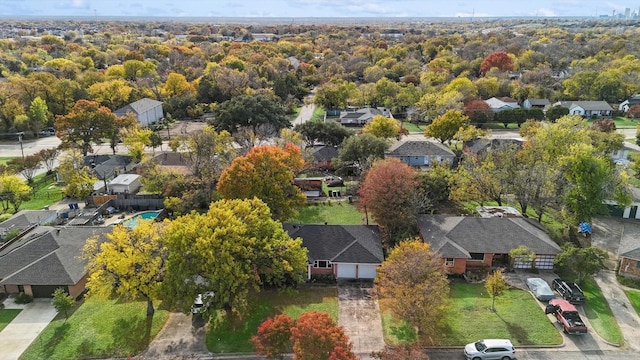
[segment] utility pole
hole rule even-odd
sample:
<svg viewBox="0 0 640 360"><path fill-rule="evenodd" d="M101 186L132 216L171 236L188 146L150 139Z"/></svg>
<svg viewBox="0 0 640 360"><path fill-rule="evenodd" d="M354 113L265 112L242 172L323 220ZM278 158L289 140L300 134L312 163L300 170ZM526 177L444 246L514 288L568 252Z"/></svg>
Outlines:
<svg viewBox="0 0 640 360"><path fill-rule="evenodd" d="M18 134L17 132L19 143L20 143L20 147L22 156L22 159L24 159L23 142L23 140L24 132L19 132Z"/></svg>

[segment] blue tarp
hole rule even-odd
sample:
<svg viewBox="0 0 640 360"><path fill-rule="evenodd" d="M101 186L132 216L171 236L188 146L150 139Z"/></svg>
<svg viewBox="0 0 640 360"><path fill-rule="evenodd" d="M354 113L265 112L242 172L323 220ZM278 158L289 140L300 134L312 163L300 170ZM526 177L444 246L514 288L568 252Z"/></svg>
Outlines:
<svg viewBox="0 0 640 360"><path fill-rule="evenodd" d="M583 222L579 224L579 232L582 233L587 234L591 234L592 231L590 223L586 222Z"/></svg>

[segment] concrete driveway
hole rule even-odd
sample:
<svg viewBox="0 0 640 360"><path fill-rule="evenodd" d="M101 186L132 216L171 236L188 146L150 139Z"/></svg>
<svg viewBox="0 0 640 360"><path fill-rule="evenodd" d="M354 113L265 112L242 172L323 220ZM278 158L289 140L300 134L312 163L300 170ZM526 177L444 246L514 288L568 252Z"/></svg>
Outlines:
<svg viewBox="0 0 640 360"><path fill-rule="evenodd" d="M0 333L0 357L4 360L17 360L21 355L51 321L56 316L57 312L51 303L51 299L35 299L32 303L24 305L16 304L12 298L7 298L4 303L6 309L23 309Z"/></svg>
<svg viewBox="0 0 640 360"><path fill-rule="evenodd" d="M370 359L369 354L374 351L380 351L384 349L385 344L383 339L381 318L378 303L369 293L372 287L371 283L338 282L338 305L339 309L338 320L338 324L344 328L346 334L353 343L353 352L359 355L360 359Z"/></svg>
<svg viewBox="0 0 640 360"><path fill-rule="evenodd" d="M162 329L152 341L148 348L141 356L145 359L176 359L184 357L193 358L207 358L212 355L207 351L205 342L206 332L206 322L200 317L193 318L191 314L186 314L179 312L172 312Z"/></svg>

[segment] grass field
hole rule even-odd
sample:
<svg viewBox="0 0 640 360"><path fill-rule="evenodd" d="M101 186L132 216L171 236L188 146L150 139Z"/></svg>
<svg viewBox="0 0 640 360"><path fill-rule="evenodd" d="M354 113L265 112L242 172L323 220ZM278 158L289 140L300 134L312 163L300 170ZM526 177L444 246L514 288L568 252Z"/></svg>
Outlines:
<svg viewBox="0 0 640 360"><path fill-rule="evenodd" d="M325 114L325 110L324 108L320 106L316 106L314 109L312 116L310 120L311 121L323 121L324 119Z"/></svg>
<svg viewBox="0 0 640 360"><path fill-rule="evenodd" d="M562 343L562 337L553 324L546 316L536 300L527 292L516 289L507 290L504 294L496 298L495 304L496 312L491 311L491 298L482 284L456 283L451 284L450 298L444 323L438 331L430 336L434 345L463 345L484 338L510 338L515 345L535 345L558 344ZM383 319L383 324L385 340L389 346L409 342L416 337L412 330L404 322L398 321L391 316L384 302L380 303Z"/></svg>
<svg viewBox="0 0 640 360"><path fill-rule="evenodd" d="M613 315L609 306L600 289L592 278L588 278L580 285L586 298L584 309L587 317L593 329L604 339L609 342L616 344L622 344L624 340L620 329Z"/></svg>
<svg viewBox="0 0 640 360"><path fill-rule="evenodd" d="M248 352L255 351L248 341L256 332L259 325L268 318L283 313L296 320L304 312L316 311L328 313L337 323L338 311L337 289L333 287L327 288L308 288L293 290L287 290L283 292L271 291L263 291L252 300L245 319L228 319L224 312L219 312L209 325L206 341L207 349L215 353Z"/></svg>
<svg viewBox="0 0 640 360"><path fill-rule="evenodd" d="M636 290L625 290L625 292L627 296L633 307L638 315L640 315L640 291Z"/></svg>
<svg viewBox="0 0 640 360"><path fill-rule="evenodd" d="M43 207L48 206L62 199L62 189L57 185L55 177L49 176L48 177L44 174L34 177L34 184L31 185L34 191L29 201L24 202L20 207L21 210L41 210Z"/></svg>
<svg viewBox="0 0 640 360"><path fill-rule="evenodd" d="M298 214L286 221L290 223L311 224L322 224L324 223L345 225L354 224L352 225L364 224L363 220L365 215L359 212L354 205L344 201L330 201L304 205L306 206L298 209ZM368 223L372 224L371 215Z"/></svg>
<svg viewBox="0 0 640 360"><path fill-rule="evenodd" d="M102 300L90 299L81 304L65 324L64 317L59 315L47 326L39 336L22 355L21 360L42 359L72 359L116 357L126 357L137 353L145 349L164 324L168 314L167 310L157 310L150 322L146 316L146 302L122 302L114 300Z"/></svg>
<svg viewBox="0 0 640 360"><path fill-rule="evenodd" d="M0 309L0 332L21 312L21 309Z"/></svg>

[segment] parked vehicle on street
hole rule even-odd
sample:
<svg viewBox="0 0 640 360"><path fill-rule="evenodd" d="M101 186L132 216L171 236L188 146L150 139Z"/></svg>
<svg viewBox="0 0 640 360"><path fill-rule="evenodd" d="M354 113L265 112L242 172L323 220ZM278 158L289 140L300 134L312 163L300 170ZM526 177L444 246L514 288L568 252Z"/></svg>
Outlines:
<svg viewBox="0 0 640 360"><path fill-rule="evenodd" d="M588 331L586 325L581 318L575 306L566 300L562 299L551 299L545 310L545 314L552 314L556 317L557 321L562 327L564 332L568 334L574 334L579 335L586 334Z"/></svg>
<svg viewBox="0 0 640 360"><path fill-rule="evenodd" d="M508 360L516 359L515 354L515 349L510 340L506 339L486 339L465 345L464 354L467 360L487 360L491 359Z"/></svg>
<svg viewBox="0 0 640 360"><path fill-rule="evenodd" d="M526 285L538 300L546 302L555 298L555 294L549 285L544 279L540 278L526 278Z"/></svg>
<svg viewBox="0 0 640 360"><path fill-rule="evenodd" d="M581 289L578 285L573 282L558 278L555 278L552 283L552 288L560 294L562 298L568 301L573 304L580 304L585 303L586 299Z"/></svg>

